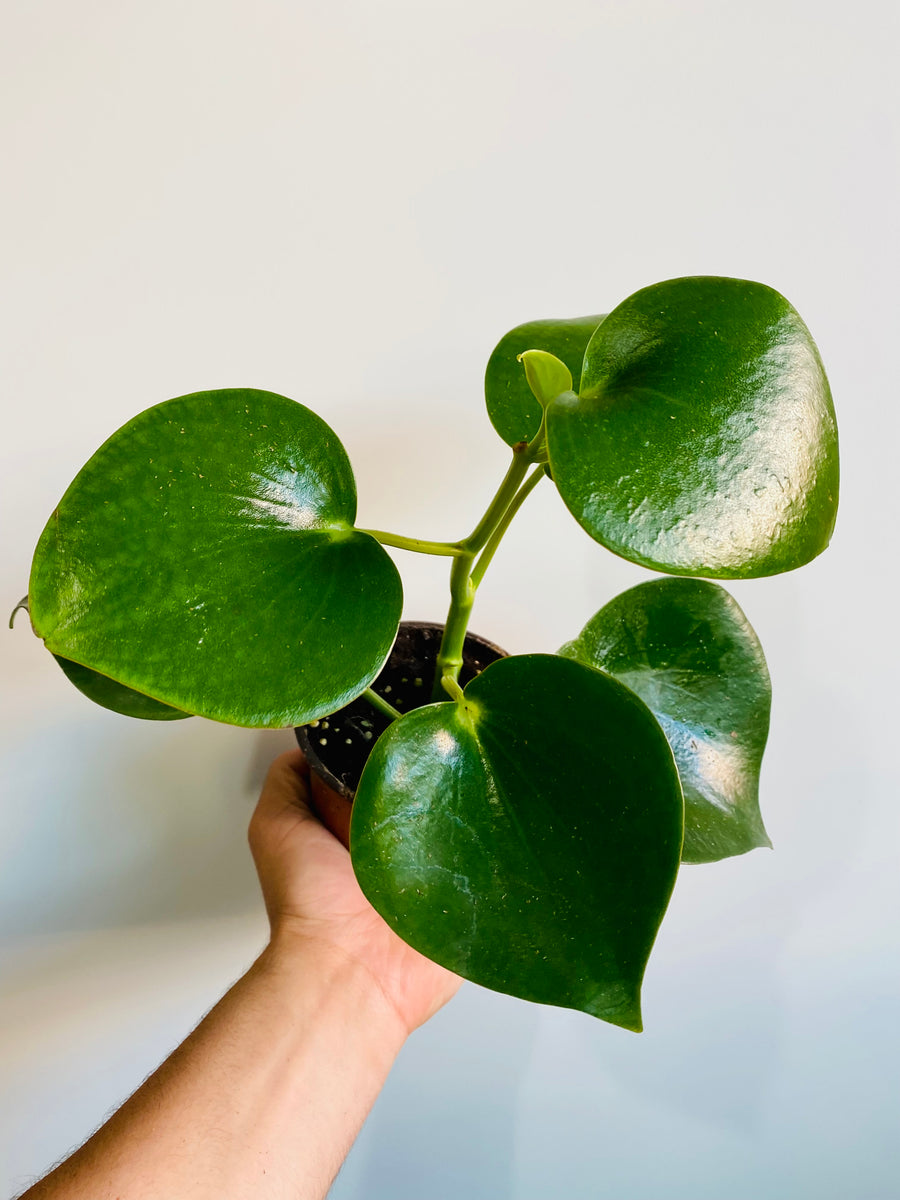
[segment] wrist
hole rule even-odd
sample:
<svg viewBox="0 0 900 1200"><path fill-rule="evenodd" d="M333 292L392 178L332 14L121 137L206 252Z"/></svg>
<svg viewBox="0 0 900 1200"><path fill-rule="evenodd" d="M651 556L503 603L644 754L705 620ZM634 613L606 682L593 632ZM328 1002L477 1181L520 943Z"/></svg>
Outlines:
<svg viewBox="0 0 900 1200"><path fill-rule="evenodd" d="M410 1031L373 972L363 963L335 944L311 935L308 931L283 922L275 930L253 969L263 974L290 999L304 996L304 1008L315 1007L325 1020L332 1019L348 1037L356 1029L364 1030L366 1044L390 1065L408 1036Z"/></svg>

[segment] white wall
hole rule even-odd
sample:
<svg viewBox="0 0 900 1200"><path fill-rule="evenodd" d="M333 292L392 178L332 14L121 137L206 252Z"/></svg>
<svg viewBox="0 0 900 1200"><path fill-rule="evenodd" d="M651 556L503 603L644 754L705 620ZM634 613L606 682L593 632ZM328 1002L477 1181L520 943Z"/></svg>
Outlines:
<svg viewBox="0 0 900 1200"><path fill-rule="evenodd" d="M332 1194L339 1200L594 1200L796 1200L885 1200L896 1193L897 1030L896 540L896 30L887 0L757 0L379 1L117 0L9 2L0 47L3 445L1 598L9 609L26 590L30 555L45 519L79 466L114 427L153 402L202 388L251 384L305 400L338 430L358 471L361 523L432 537L459 537L477 517L507 459L483 412L480 377L493 342L522 319L605 310L644 284L682 274L728 274L763 280L787 294L814 330L831 377L843 436L843 505L832 549L804 571L732 588L764 641L775 684L773 729L763 775L763 807L776 851L683 873L647 975L642 1038L570 1012L532 1007L470 987L409 1044ZM197 720L156 727L97 710L72 690L23 622L1 638L3 799L0 809L0 1190L19 1189L79 1140L153 1068L257 953L265 928L243 836L262 768L288 735L244 733ZM614 592L647 576L589 542L549 489L531 500L481 590L474 627L514 651L557 648ZM445 608L445 563L397 557L407 576L407 614L439 619Z"/></svg>

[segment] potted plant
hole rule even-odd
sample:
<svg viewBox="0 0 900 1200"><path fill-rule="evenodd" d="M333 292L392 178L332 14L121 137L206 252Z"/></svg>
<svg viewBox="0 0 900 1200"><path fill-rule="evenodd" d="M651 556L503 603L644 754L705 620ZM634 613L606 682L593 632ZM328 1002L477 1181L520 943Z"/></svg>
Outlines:
<svg viewBox="0 0 900 1200"><path fill-rule="evenodd" d="M734 599L714 580L756 578L799 567L827 547L838 495L837 435L829 388L816 347L795 309L771 287L731 278L673 279L638 291L605 316L522 324L500 340L486 368L489 419L512 451L509 469L476 529L457 542L432 542L356 527L356 487L347 455L331 428L308 408L271 392L235 388L178 397L141 413L112 436L83 468L53 513L37 545L26 602L32 625L72 682L94 701L130 716L166 720L195 715L249 727L304 726L308 754L353 803L349 848L360 885L377 910L414 947L468 979L531 1000L573 1007L629 1029L641 1029L639 987L681 861L707 862L769 844L758 808L758 774L769 721L770 684L760 643ZM475 594L508 525L536 486L555 487L575 519L601 546L662 575L610 600L559 653L506 656L491 646L465 642ZM451 603L444 625L404 634L391 662L402 606L401 579L384 545L449 558Z"/></svg>

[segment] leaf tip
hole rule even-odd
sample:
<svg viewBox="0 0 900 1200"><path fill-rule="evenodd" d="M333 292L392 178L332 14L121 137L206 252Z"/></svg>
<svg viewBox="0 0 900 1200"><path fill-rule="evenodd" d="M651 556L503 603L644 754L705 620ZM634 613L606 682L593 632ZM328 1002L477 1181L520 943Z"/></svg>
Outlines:
<svg viewBox="0 0 900 1200"><path fill-rule="evenodd" d="M639 1004L634 1009L620 1014L597 1014L600 1018L629 1032L640 1034L644 1032L643 1022Z"/></svg>
<svg viewBox="0 0 900 1200"><path fill-rule="evenodd" d="M611 989L603 988L580 1007L590 1015L631 1032L638 1033L644 1032L639 984L632 989L623 982Z"/></svg>

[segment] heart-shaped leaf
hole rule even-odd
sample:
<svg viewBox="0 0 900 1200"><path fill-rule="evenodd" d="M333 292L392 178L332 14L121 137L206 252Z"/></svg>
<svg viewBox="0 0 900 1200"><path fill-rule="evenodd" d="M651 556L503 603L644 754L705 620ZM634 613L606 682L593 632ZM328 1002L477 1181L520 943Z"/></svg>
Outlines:
<svg viewBox="0 0 900 1200"><path fill-rule="evenodd" d="M679 868L684 806L672 753L653 715L636 695L605 674L557 656L533 655L500 659L467 685L463 700L417 709L393 724L375 746L356 793L351 824L351 854L359 882L372 904L408 943L432 959L479 984L526 999L578 1009L630 1029L641 1029L640 988L647 960Z"/></svg>
<svg viewBox="0 0 900 1200"><path fill-rule="evenodd" d="M354 529L356 488L346 453L333 432L315 413L281 395L248 389L231 389L184 396L143 412L106 442L79 474L45 528L35 554L29 592L31 623L52 652L176 709L254 728L298 725L339 708L360 693L376 675L389 652L398 626L402 597L399 578L390 557L372 537Z"/></svg>
<svg viewBox="0 0 900 1200"><path fill-rule="evenodd" d="M672 747L684 791L685 827L682 857L685 862L709 862L770 844L758 808L759 770L768 732L771 696L769 676L760 642L736 601L720 586L700 580L669 579L646 582L619 595L590 620L577 639L562 648L559 653L608 672L635 691L654 713Z"/></svg>
<svg viewBox="0 0 900 1200"><path fill-rule="evenodd" d="M559 396L547 408L547 443L554 480L568 508L591 536L624 558L667 573L732 578L770 575L803 565L827 547L834 524L838 493L837 433L830 391L816 347L798 314L782 296L764 285L740 280L702 277L673 280L643 289L622 303L600 325L587 347L578 396Z"/></svg>
<svg viewBox="0 0 900 1200"><path fill-rule="evenodd" d="M584 317L558 320L548 319L525 323L508 332L499 342L490 356L485 375L485 390L488 413L493 426L504 441L511 446L530 440L538 433L543 416L543 407L532 390L518 356L526 351L534 349L548 352L560 359L568 368L573 378L572 387L578 389L585 350L594 332L603 319L602 314Z"/></svg>
<svg viewBox="0 0 900 1200"><path fill-rule="evenodd" d="M193 714L181 711L125 686L97 672L59 656L54 656L62 670L75 687L96 704L123 715L134 718L156 720L174 720L186 718Z"/></svg>

